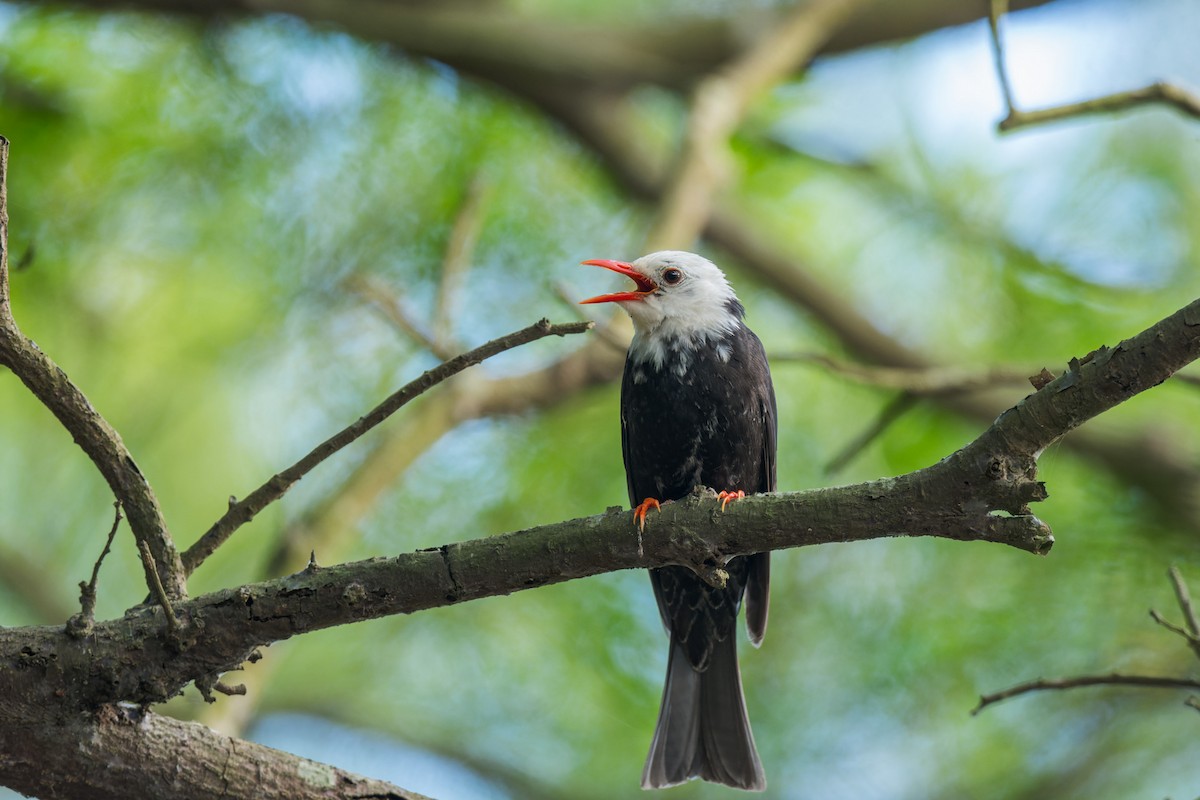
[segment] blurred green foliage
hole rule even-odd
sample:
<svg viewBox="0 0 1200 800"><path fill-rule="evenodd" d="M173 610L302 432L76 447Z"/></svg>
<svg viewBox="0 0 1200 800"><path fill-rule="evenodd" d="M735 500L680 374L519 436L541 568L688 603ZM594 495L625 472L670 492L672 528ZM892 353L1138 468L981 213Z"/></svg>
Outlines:
<svg viewBox="0 0 1200 800"><path fill-rule="evenodd" d="M346 288L345 278L364 273L387 283L420 320L428 320L454 218L473 179L486 184L486 205L453 330L471 345L543 317L571 318L556 286L585 297L606 279L575 267L582 257L635 257L651 211L623 196L584 148L529 107L435 65L279 16L204 26L126 13L92 14L0 4L0 132L12 141L9 188L14 309L19 322L119 429L159 496L177 542L186 547L220 514L229 495L243 495L435 360ZM744 683L773 798L1108 798L1194 796L1200 783L1197 720L1178 694L1095 690L1025 698L969 718L977 696L1027 678L1113 670L1195 674L1184 647L1146 620L1146 607L1175 611L1164 570L1176 562L1200 593L1196 531L1105 471L1056 445L1040 461L1052 497L1037 509L1059 538L1045 559L978 544L898 539L777 554L771 631L762 650L743 654ZM980 25L967 30L819 63L808 77L775 91L734 143L742 181L731 197L753 212L756 225L902 342L948 364L1050 366L1138 331L1200 294L1200 124L1157 109L995 137L999 107ZM624 572L431 612L334 629L279 646L279 669L260 691L261 712L307 712L445 754L495 780L497 796L632 797L656 713L666 649L645 575ZM386 554L591 514L625 501L614 385L586 393L545 414L467 423L439 439L354 529L338 560ZM70 609L111 524L111 495L86 458L10 374L0 375L0 547L37 566L44 603L0 584L2 624L46 623L46 604ZM892 398L807 364L777 363L782 491L901 473L931 463L975 437L979 426L925 404L908 413L838 476L823 467ZM332 495L371 448L369 439L331 460L230 542L191 582L196 593L258 579L283 528ZM1200 22L1194 7L1161 0L1130 22L1114 3L1057 8L1013 22L1013 61L1052 45L1080 54L1125 27L1128 49L1156 40L1164 20ZM1200 391L1172 383L1131 401L1094 425L1112 432L1144 432L1196 468L1200 462ZM733 263L724 262L770 352L841 351L832 336ZM99 615L115 616L145 593L129 536L123 531L101 574ZM1046 79L1070 98L1126 87L1142 67L1122 57L1098 71L1065 68ZM581 345L558 339L512 353L481 369L515 375ZM1195 81L1200 67L1175 36L1142 60L1167 61ZM644 102L669 127L681 111L671 98L650 91ZM1090 21L1066 41L1049 39L1073 12ZM681 798L728 796L722 788L693 784L672 793ZM203 704L190 694L173 712L199 714Z"/></svg>

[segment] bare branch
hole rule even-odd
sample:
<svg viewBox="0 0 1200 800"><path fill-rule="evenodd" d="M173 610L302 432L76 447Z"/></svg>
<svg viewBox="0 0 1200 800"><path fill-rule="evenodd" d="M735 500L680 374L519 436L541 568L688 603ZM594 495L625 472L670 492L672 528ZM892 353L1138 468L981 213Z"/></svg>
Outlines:
<svg viewBox="0 0 1200 800"><path fill-rule="evenodd" d="M990 0L988 21L997 77L1009 116L1013 113L1015 105L1006 67L1003 44L999 29L1001 19L1007 14L1008 6L1008 0Z"/></svg>
<svg viewBox="0 0 1200 800"><path fill-rule="evenodd" d="M544 319L533 325L498 338L431 369L393 394L365 415L319 445L294 464L274 476L244 499L230 506L226 513L195 543L183 555L184 564L189 574L197 567L238 529L271 503L283 496L288 489L319 464L385 420L401 407L443 381L471 366L500 353L550 335L579 334L592 328L589 322L553 324Z"/></svg>
<svg viewBox="0 0 1200 800"><path fill-rule="evenodd" d="M1155 609L1151 609L1149 613L1154 622L1169 631L1181 637L1187 641L1190 646L1194 648L1200 645L1200 638L1186 629L1171 622L1167 619Z"/></svg>
<svg viewBox="0 0 1200 800"><path fill-rule="evenodd" d="M1168 576L1170 580L1187 627L1187 631L1183 632L1193 652L1200 658L1200 621L1193 606L1188 588L1176 566L1170 566Z"/></svg>
<svg viewBox="0 0 1200 800"><path fill-rule="evenodd" d="M371 304L406 337L424 347L436 356L445 360L450 358L455 354L443 350L436 338L414 319L411 313L391 288L378 279L371 276L356 273L348 276L342 281L342 285L346 290L356 294Z"/></svg>
<svg viewBox="0 0 1200 800"><path fill-rule="evenodd" d="M63 370L22 333L12 314L7 259L7 191L6 186L8 142L0 136L0 365L8 367L55 416L89 457L108 483L114 495L124 509L136 540L148 547L168 595L173 598L186 598L186 576L154 493L116 431L95 409L83 393L69 379ZM146 573L147 586L153 585L148 567Z"/></svg>
<svg viewBox="0 0 1200 800"><path fill-rule="evenodd" d="M1107 675L1083 676L1060 679L1038 679L1017 685L997 693L980 696L979 704L971 711L972 715L976 715L986 708L1004 700L1027 693L1046 690L1064 690L1088 686L1115 685L1174 689L1185 688L1200 689L1200 679L1134 675L1112 673Z"/></svg>
<svg viewBox="0 0 1200 800"><path fill-rule="evenodd" d="M152 581L152 591L166 617L169 634L176 643L181 642L181 627L172 605L169 597L165 591L156 569L154 561L147 545L139 541L138 546L144 566L151 575Z"/></svg>
<svg viewBox="0 0 1200 800"><path fill-rule="evenodd" d="M455 218L444 255L432 325L434 340L444 352L458 349L453 332L453 326L457 313L457 304L476 241L481 230L488 190L486 182L480 175L476 175L468 185L464 201Z"/></svg>
<svg viewBox="0 0 1200 800"><path fill-rule="evenodd" d="M771 356L771 364L794 362L817 364L837 374L866 385L921 395L951 394L973 392L1004 385L1029 385L1029 376L1038 370L1002 366L978 369L955 367L930 366L913 368L874 366L840 360L821 353L794 353Z"/></svg>
<svg viewBox="0 0 1200 800"><path fill-rule="evenodd" d="M68 634L76 636L85 636L90 633L94 622L94 612L96 600L96 589L100 568L104 559L109 553L122 517L120 502L116 501L114 505L114 519L103 548L95 563L89 582L80 582L81 598L81 612L68 620L66 629Z"/></svg>
<svg viewBox="0 0 1200 800"><path fill-rule="evenodd" d="M6 317L11 316L10 305L8 262L8 224L9 220L7 209L7 175L9 144L8 140L0 134L0 312Z"/></svg>
<svg viewBox="0 0 1200 800"><path fill-rule="evenodd" d="M1105 114L1128 110L1150 104L1162 104L1175 109L1188 116L1200 119L1200 96L1173 84L1161 81L1142 88L1112 94L1079 102L1030 111L1011 110L1007 117L999 123L999 130L1004 131L1093 114Z"/></svg>
<svg viewBox="0 0 1200 800"><path fill-rule="evenodd" d="M865 4L865 0L814 0L796 6L782 23L764 33L755 45L731 64L705 78L696 88L683 146L655 221L648 236L647 250L689 246L704 228L710 215L713 197L729 176L728 141L753 103L767 88L789 76L813 57L834 32Z"/></svg>
<svg viewBox="0 0 1200 800"><path fill-rule="evenodd" d="M852 440L835 456L826 464L824 471L827 476L841 471L859 454L916 403L916 398L913 394L905 392L897 395L881 409L879 413L867 428Z"/></svg>
<svg viewBox="0 0 1200 800"><path fill-rule="evenodd" d="M1035 679L992 694L981 695L979 704L971 711L972 715L976 715L986 707L1015 696L1041 690L1062 690L1095 685L1126 685L1155 688L1200 688L1200 679L1113 674L1094 676L1083 676L1061 679ZM1191 605L1190 596L1178 570L1173 565L1168 572L1185 618L1191 630L1186 630L1170 622L1155 610L1150 611L1151 618L1159 625L1185 639L1193 650L1200 656L1200 629ZM1194 705L1191 697L1185 704Z"/></svg>
<svg viewBox="0 0 1200 800"><path fill-rule="evenodd" d="M1200 637L1200 624L1190 598L1190 594L1180 572L1177 567L1171 566L1168 573L1180 607L1189 630L1194 637Z"/></svg>
<svg viewBox="0 0 1200 800"><path fill-rule="evenodd" d="M1000 131L1005 132L1024 127L1094 114L1114 113L1150 104L1161 104L1174 108L1185 115L1200 119L1200 96L1172 83L1160 81L1142 88L1112 94L1079 102L1030 111L1019 110L1016 105L1006 67L1003 45L999 30L1000 19L1007 13L1008 0L990 0L989 23L997 77L1007 109L1007 116L997 125Z"/></svg>

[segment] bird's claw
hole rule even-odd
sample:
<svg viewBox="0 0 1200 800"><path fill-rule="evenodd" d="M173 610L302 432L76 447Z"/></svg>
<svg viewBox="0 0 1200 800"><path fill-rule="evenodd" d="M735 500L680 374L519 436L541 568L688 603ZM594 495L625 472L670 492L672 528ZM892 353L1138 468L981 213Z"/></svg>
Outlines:
<svg viewBox="0 0 1200 800"><path fill-rule="evenodd" d="M721 501L721 509L723 513L726 509L726 507L731 501L742 499L746 497L744 490L737 490L735 491L722 491L717 494L717 499Z"/></svg>
<svg viewBox="0 0 1200 800"><path fill-rule="evenodd" d="M634 517L638 525L639 533L644 531L646 517L651 508L661 511L660 502L654 498L645 498L634 510Z"/></svg>

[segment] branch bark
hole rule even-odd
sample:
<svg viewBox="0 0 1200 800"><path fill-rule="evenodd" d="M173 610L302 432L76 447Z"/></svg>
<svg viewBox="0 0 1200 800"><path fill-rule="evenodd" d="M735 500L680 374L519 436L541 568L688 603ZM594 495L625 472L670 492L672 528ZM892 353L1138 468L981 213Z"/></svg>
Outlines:
<svg viewBox="0 0 1200 800"><path fill-rule="evenodd" d="M150 550L156 570L169 598L178 599L187 597L185 572L154 492L116 431L56 364L31 340L22 333L12 313L7 258L7 175L8 141L0 135L0 365L8 367L55 416L96 466L123 507L136 541ZM148 566L145 572L147 586L152 588L154 579Z"/></svg>
<svg viewBox="0 0 1200 800"><path fill-rule="evenodd" d="M996 693L981 696L979 703L972 711L972 715L976 715L986 708L1007 699L1036 691L1055 690L1065 690L1082 687L1106 685L1120 685L1147 688L1189 689L1200 689L1200 680L1167 676L1128 675L1112 673L1107 675L1086 676L1058 679L1037 679L1017 685Z"/></svg>
<svg viewBox="0 0 1200 800"><path fill-rule="evenodd" d="M200 724L179 721L124 705L110 705L91 715L73 715L50 727L0 724L0 751L5 755L0 773L6 786L44 800L94 798L183 798L190 800L224 800L241 797L263 800L430 800L423 795L251 742L226 737Z"/></svg>

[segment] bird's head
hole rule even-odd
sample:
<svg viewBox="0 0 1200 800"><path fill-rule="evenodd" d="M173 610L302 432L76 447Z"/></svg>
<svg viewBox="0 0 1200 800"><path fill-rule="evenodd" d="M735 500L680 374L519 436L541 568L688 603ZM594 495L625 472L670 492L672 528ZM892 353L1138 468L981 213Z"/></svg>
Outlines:
<svg viewBox="0 0 1200 800"><path fill-rule="evenodd" d="M661 251L646 255L630 263L603 259L583 261L585 265L599 266L627 276L636 284L635 290L602 295L583 300L583 304L616 302L630 314L639 335L690 338L720 337L739 327L744 311L724 274L717 266L704 257L685 251Z"/></svg>

